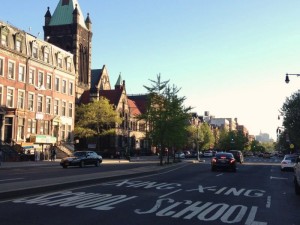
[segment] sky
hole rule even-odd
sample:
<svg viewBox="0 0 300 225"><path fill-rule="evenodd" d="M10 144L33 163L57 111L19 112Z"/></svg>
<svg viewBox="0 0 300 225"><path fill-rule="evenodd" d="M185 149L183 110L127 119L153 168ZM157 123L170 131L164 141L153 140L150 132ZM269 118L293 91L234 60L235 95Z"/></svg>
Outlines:
<svg viewBox="0 0 300 225"><path fill-rule="evenodd" d="M144 86L152 86L151 80L156 80L158 73L164 81L170 80L168 84L177 86L180 90L179 95L186 97L185 105L193 107L192 111L202 115L206 111L218 118L238 118L238 123L246 127L251 135L257 135L261 132L269 134L272 138L276 139L276 128L282 125L282 120L278 120L279 111L286 99L300 89L300 77L291 76L289 85L284 82L286 73L296 74L300 72L300 19L299 14L300 0L292 0L188 0L78 0L80 7L85 19L89 12L92 23L93 40L92 45L92 69L101 69L103 65L107 67L112 88L116 82L120 73L126 84L127 94L142 94L147 92ZM52 14L60 0L25 0L13 4L9 1L2 1L0 11L0 20L8 23L39 37L43 39L44 16L49 6Z"/></svg>

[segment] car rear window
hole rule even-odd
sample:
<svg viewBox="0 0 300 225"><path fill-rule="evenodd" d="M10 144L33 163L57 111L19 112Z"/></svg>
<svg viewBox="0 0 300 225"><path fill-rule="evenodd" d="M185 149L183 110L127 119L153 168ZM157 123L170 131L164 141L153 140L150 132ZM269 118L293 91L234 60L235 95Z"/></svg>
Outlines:
<svg viewBox="0 0 300 225"><path fill-rule="evenodd" d="M233 158L232 154L224 153L219 154L221 153L217 154L216 155L217 160L218 159L226 157L227 158Z"/></svg>

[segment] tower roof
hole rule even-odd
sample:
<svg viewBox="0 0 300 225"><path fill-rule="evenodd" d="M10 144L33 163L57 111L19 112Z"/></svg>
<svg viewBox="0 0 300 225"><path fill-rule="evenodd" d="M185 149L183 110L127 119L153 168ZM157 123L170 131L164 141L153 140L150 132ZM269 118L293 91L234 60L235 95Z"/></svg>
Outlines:
<svg viewBox="0 0 300 225"><path fill-rule="evenodd" d="M82 12L79 5L77 0L60 0L51 18L49 25L52 26L65 25L74 23L73 22L73 12L76 7L79 14L79 23L83 28L87 29Z"/></svg>

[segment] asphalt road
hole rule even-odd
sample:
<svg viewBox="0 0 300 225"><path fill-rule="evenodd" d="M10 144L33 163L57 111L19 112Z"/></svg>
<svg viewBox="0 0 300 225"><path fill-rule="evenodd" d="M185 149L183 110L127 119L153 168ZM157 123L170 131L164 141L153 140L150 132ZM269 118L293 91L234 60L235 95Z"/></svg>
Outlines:
<svg viewBox="0 0 300 225"><path fill-rule="evenodd" d="M72 224L76 225L97 224L109 225L172 224L176 225L195 224L213 224L217 225L228 224L263 225L300 225L299 215L300 203L300 197L295 195L292 182L293 173L280 171L278 163L270 160L257 162L254 158L242 165L238 165L237 173L219 171L211 173L208 161L201 163L181 163L157 174L137 177L133 179L124 179L102 182L87 186L7 200L0 203L0 224L7 225L61 225Z"/></svg>

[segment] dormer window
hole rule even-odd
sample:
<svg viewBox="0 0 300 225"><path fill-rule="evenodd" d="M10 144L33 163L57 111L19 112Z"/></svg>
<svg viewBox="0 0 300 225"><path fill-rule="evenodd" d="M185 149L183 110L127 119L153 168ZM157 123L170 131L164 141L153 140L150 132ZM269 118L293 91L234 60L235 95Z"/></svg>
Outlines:
<svg viewBox="0 0 300 225"><path fill-rule="evenodd" d="M72 70L71 65L72 67L71 59L72 58L68 57L66 59L66 65L67 69L66 67L67 71L71 72L72 71L71 68Z"/></svg>
<svg viewBox="0 0 300 225"><path fill-rule="evenodd" d="M38 58L38 45L34 40L32 43L32 57L37 58Z"/></svg>
<svg viewBox="0 0 300 225"><path fill-rule="evenodd" d="M6 46L8 46L8 37L9 31L7 27L3 26L1 29L1 45Z"/></svg>
<svg viewBox="0 0 300 225"><path fill-rule="evenodd" d="M60 51L59 50L56 54L57 67L58 66L60 68L62 68L63 64L63 59L62 55Z"/></svg>
<svg viewBox="0 0 300 225"><path fill-rule="evenodd" d="M49 63L49 57L50 53L49 55L49 50L47 46L45 46L44 49L44 61L47 63Z"/></svg>
<svg viewBox="0 0 300 225"><path fill-rule="evenodd" d="M19 52L22 52L22 36L18 33L16 33L15 36L15 50Z"/></svg>

